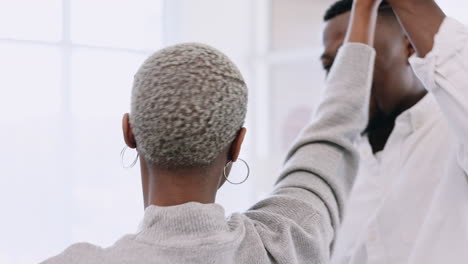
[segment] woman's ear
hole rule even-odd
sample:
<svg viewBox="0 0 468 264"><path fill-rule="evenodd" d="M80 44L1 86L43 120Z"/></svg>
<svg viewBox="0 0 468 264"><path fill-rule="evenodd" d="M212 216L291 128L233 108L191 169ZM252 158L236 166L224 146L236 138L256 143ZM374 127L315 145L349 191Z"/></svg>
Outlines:
<svg viewBox="0 0 468 264"><path fill-rule="evenodd" d="M238 134L231 147L231 152L230 154L232 162L236 162L240 154L242 144L243 144L246 133L246 129L244 126L243 129L242 127L238 133Z"/></svg>
<svg viewBox="0 0 468 264"><path fill-rule="evenodd" d="M129 113L125 113L127 114L124 114L122 122L123 134L126 145L130 148L136 149L136 141L130 124L129 117Z"/></svg>

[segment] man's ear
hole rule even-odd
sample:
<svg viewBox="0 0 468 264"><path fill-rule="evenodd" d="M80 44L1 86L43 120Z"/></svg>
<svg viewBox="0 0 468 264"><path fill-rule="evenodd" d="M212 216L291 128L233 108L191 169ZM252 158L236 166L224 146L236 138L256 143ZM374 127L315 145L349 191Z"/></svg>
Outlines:
<svg viewBox="0 0 468 264"><path fill-rule="evenodd" d="M406 52L408 60L409 62L409 58L411 58L416 52L416 51L410 40L409 41L408 37L405 37L405 42Z"/></svg>
<svg viewBox="0 0 468 264"><path fill-rule="evenodd" d="M136 142L130 123L129 117L129 113L125 113L127 114L124 114L122 122L123 134L126 145L130 148L136 149Z"/></svg>
<svg viewBox="0 0 468 264"><path fill-rule="evenodd" d="M242 127L238 133L238 134L231 147L230 154L232 162L236 162L240 154L242 144L243 144L246 133L246 129L244 126L243 129Z"/></svg>

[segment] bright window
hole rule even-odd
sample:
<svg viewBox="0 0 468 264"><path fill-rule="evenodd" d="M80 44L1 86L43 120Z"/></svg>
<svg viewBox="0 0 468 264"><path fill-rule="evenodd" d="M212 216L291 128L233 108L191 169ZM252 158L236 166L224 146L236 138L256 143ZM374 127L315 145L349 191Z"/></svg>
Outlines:
<svg viewBox="0 0 468 264"><path fill-rule="evenodd" d="M97 0L0 0L0 98L2 150L0 156L2 167L0 178L0 207L2 211L0 230L0 263L36 263L57 254L72 243L86 241L107 247L123 234L135 231L141 219L143 207L138 167L128 171L121 168L119 153L124 144L121 133L121 116L129 110L131 86L134 74L145 58L153 51L162 47L163 33L163 0Z"/></svg>

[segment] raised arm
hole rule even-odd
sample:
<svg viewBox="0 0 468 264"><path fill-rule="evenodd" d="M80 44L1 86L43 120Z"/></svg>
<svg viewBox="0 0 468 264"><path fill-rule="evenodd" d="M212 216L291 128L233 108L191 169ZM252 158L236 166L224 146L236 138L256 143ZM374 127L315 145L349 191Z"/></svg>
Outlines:
<svg viewBox="0 0 468 264"><path fill-rule="evenodd" d="M415 72L423 82L427 90L433 94L437 101L441 110L457 138L459 142L458 157L460 165L468 175L468 77L468 27L446 16L433 0L388 0L398 16L402 25L406 30L421 58L412 58L411 62Z"/></svg>
<svg viewBox="0 0 468 264"><path fill-rule="evenodd" d="M275 259L289 259L288 263L321 263L328 260L336 229L340 223L345 205L345 201L354 181L358 166L358 154L353 145L367 124L370 93L375 55L374 49L370 46L373 42L373 36L379 1L369 0L356 0L353 12L353 17L345 45L340 50L326 82L326 89L322 100L310 125L305 128L288 154L285 166L272 196L260 202L247 212L247 216L258 223L257 229L270 255ZM287 249L295 246L293 253Z"/></svg>
<svg viewBox="0 0 468 264"><path fill-rule="evenodd" d="M406 31L419 57L424 57L432 50L434 43L434 37L437 33L441 25L445 18L445 14L444 13L434 0L388 0L399 19L400 22Z"/></svg>

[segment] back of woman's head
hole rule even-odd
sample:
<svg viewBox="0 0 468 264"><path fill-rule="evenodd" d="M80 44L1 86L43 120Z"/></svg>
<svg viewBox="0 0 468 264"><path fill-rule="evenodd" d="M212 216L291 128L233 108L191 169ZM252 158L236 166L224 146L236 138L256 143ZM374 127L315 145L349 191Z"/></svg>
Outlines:
<svg viewBox="0 0 468 264"><path fill-rule="evenodd" d="M168 168L184 168L209 166L224 149L229 146L236 137L244 122L247 108L247 89L241 73L230 59L219 51L206 45L190 43L173 46L160 50L146 60L136 74L133 87L130 118L130 122L139 152L147 161L157 166Z"/></svg>

